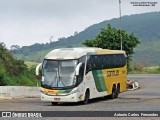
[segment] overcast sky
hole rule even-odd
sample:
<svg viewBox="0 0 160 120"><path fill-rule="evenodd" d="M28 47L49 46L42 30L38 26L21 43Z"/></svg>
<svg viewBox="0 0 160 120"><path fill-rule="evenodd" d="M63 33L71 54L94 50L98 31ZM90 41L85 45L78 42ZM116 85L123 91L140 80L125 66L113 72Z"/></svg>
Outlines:
<svg viewBox="0 0 160 120"><path fill-rule="evenodd" d="M74 34L75 30L79 32L83 30L91 25L110 19L119 17L119 0L0 0L0 42L4 42L8 48L12 45L16 45L25 46L30 45L36 43L44 43L49 42L50 36L53 36L53 40L56 40L61 37L67 37ZM160 11L160 0L121 0L122 4L122 15L127 15L141 13L156 11ZM149 1L150 2L157 2L156 6L134 6L130 3L135 1L145 2Z"/></svg>

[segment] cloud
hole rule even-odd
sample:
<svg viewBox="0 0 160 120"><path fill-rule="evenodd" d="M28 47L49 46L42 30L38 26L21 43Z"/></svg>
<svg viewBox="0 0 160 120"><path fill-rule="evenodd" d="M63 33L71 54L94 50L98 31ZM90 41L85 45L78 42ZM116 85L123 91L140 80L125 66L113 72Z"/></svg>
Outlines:
<svg viewBox="0 0 160 120"><path fill-rule="evenodd" d="M50 36L54 36L54 40L60 37L66 37L72 35L76 31L82 31L87 27L93 24L106 20L119 17L118 0L113 1L111 0L22 0L0 0L0 27L1 25L0 34L0 41L3 41L8 47L14 44L17 44L21 46L34 44L35 43L44 43L49 42ZM130 4L133 0L122 0L122 15L127 15L155 11L160 11L159 3L154 7L134 7ZM144 1L150 1L146 0ZM134 0L135 1L139 0Z"/></svg>

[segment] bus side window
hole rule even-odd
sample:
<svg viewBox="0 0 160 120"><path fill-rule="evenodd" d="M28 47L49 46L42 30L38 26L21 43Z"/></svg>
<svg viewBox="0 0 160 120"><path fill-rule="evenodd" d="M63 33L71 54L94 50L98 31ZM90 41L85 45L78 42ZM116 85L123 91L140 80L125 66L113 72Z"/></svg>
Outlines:
<svg viewBox="0 0 160 120"><path fill-rule="evenodd" d="M88 63L87 66L87 72L91 71L92 70L92 66L91 63Z"/></svg>
<svg viewBox="0 0 160 120"><path fill-rule="evenodd" d="M94 55L93 55L89 56L89 57L87 61L86 71L86 75L89 71L96 70L97 68L96 58L98 58Z"/></svg>
<svg viewBox="0 0 160 120"><path fill-rule="evenodd" d="M100 70L103 69L102 57L103 59L102 55L98 55L97 57L96 55L96 70Z"/></svg>
<svg viewBox="0 0 160 120"><path fill-rule="evenodd" d="M97 59L97 56L91 56L92 66L92 70L96 70L97 66L97 61L96 63Z"/></svg>
<svg viewBox="0 0 160 120"><path fill-rule="evenodd" d="M109 65L109 61L108 58L110 58L106 55L103 55L103 61L102 59L103 69L107 69Z"/></svg>
<svg viewBox="0 0 160 120"><path fill-rule="evenodd" d="M121 67L125 66L126 62L126 59L124 54L120 54L122 55L119 55L119 67Z"/></svg>
<svg viewBox="0 0 160 120"><path fill-rule="evenodd" d="M118 66L118 56L117 55L113 55L113 62L114 60L113 64L113 68L117 68Z"/></svg>
<svg viewBox="0 0 160 120"><path fill-rule="evenodd" d="M86 70L86 74L90 71L92 70L91 57L92 56L88 56L87 61Z"/></svg>

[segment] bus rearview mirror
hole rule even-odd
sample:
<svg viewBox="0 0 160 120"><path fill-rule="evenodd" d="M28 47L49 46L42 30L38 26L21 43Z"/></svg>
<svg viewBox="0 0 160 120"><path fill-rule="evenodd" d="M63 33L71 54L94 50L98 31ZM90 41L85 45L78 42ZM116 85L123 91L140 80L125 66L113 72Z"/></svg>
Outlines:
<svg viewBox="0 0 160 120"><path fill-rule="evenodd" d="M82 63L80 63L76 66L75 73L77 77L79 74L80 68L82 65Z"/></svg>
<svg viewBox="0 0 160 120"><path fill-rule="evenodd" d="M42 63L41 63L37 65L36 70L36 76L40 75L39 74L40 69L42 65Z"/></svg>

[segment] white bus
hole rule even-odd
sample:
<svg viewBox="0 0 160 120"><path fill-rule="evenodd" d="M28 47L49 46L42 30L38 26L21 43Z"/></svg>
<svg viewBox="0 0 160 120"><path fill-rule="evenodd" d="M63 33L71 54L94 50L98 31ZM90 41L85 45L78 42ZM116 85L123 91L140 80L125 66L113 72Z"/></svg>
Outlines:
<svg viewBox="0 0 160 120"><path fill-rule="evenodd" d="M62 102L74 102L83 101L84 105L88 103L89 99L106 96L108 95L112 98L117 98L119 93L126 90L126 61L125 52L117 50L112 50L97 48L64 48L58 49L53 50L46 55L43 61L42 67L41 90L41 101L50 101L53 105ZM38 72L36 73L38 76ZM39 65L37 69L38 70Z"/></svg>

